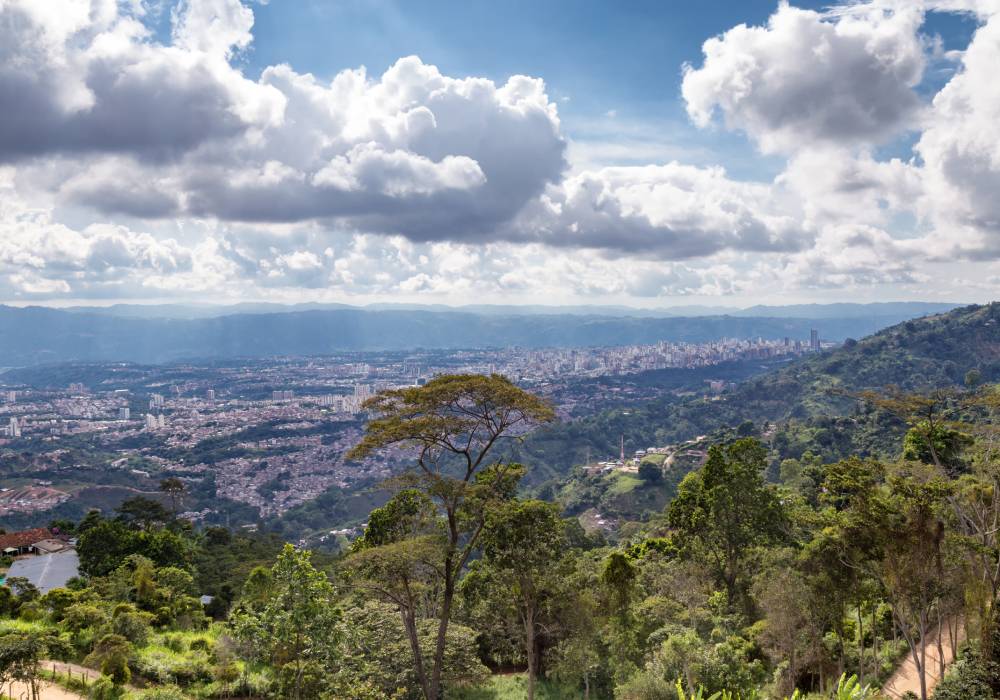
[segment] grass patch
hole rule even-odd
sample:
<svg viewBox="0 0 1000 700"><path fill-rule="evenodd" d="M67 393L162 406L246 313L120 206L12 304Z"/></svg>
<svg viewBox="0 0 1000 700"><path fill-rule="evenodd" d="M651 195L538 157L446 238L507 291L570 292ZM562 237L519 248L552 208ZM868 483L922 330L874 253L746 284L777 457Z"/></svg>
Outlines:
<svg viewBox="0 0 1000 700"><path fill-rule="evenodd" d="M607 493L615 496L630 493L645 483L637 475L619 471L614 471L608 477L608 484Z"/></svg>
<svg viewBox="0 0 1000 700"><path fill-rule="evenodd" d="M30 634L42 634L46 632L55 630L57 627L46 621L29 621L18 619L4 619L0 621L0 635L4 635L13 633Z"/></svg>
<svg viewBox="0 0 1000 700"><path fill-rule="evenodd" d="M527 697L527 675L519 674L492 676L488 684L480 687L460 689L449 691L446 695L447 700L522 700ZM544 679L539 679L536 684L535 700L578 700L581 696L581 691Z"/></svg>

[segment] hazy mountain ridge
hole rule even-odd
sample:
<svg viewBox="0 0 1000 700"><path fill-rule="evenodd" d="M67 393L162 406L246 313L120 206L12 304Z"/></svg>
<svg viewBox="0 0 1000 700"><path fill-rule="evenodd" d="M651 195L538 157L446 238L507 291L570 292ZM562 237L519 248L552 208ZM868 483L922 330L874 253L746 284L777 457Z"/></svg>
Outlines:
<svg viewBox="0 0 1000 700"><path fill-rule="evenodd" d="M129 318L159 318L192 319L242 314L291 313L306 311L351 310L376 311L423 311L443 313L468 313L484 315L513 316L556 315L647 318L721 316L791 318L856 318L911 317L943 312L964 305L956 303L908 301L900 302L847 303L777 305L756 305L748 307L717 305L683 305L659 308L618 305L543 305L478 304L462 305L399 303L375 303L364 305L312 302L293 304L266 302L246 302L228 305L218 304L115 304L108 306L73 306L60 309L71 313L86 313Z"/></svg>
<svg viewBox="0 0 1000 700"><path fill-rule="evenodd" d="M513 315L412 310L320 309L274 313L241 313L201 318L130 318L108 313L38 307L0 307L0 366L18 366L75 361L125 361L155 363L191 358L256 357L282 355L318 355L333 351L402 350L415 348L536 347L579 347L654 343L658 341L707 342L727 337L806 340L812 328L818 329L821 338L837 341L860 336L909 318L925 307L906 307L895 315L812 318L719 316L646 318L591 315Z"/></svg>

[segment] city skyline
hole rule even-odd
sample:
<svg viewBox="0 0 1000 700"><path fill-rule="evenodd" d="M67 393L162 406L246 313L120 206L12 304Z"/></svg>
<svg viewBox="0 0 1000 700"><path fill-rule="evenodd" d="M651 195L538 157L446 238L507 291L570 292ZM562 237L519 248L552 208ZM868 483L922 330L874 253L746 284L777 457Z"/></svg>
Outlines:
<svg viewBox="0 0 1000 700"><path fill-rule="evenodd" d="M599 3L395 3L62 0L45 3L14 0L0 8L6 52L0 58L0 102L7 108L0 139L0 302L53 304L168 301L391 302L460 304L472 299L506 303L607 304L646 306L934 299L975 303L992 299L1000 282L998 212L993 194L1000 175L995 127L1000 110L991 66L997 62L1000 7L995 0L711 3L698 9L644 2L618 8Z"/></svg>

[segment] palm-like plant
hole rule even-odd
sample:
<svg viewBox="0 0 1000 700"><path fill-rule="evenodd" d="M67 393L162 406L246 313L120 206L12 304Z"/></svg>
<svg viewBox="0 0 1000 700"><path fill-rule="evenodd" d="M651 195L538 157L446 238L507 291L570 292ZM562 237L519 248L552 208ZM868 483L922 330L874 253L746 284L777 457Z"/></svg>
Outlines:
<svg viewBox="0 0 1000 700"><path fill-rule="evenodd" d="M831 700L876 700L876 691L870 686L861 684L856 675L848 677L845 672L839 679ZM676 684L677 695L680 700L758 700L759 696L756 690L746 693L722 690L707 696L704 687L699 686L698 690L686 691L682 679L677 679ZM797 688L792 695L784 700L804 700L805 696Z"/></svg>
<svg viewBox="0 0 1000 700"><path fill-rule="evenodd" d="M868 685L862 685L855 674L847 678L846 673L839 678L837 687L833 696L835 700L869 700L874 697L875 691Z"/></svg>
<svg viewBox="0 0 1000 700"><path fill-rule="evenodd" d="M873 700L876 696L875 690L871 686L867 685L862 686L856 675L847 677L845 672L839 679L837 686L831 698L833 700ZM794 693L787 700L804 700L804 696L797 688Z"/></svg>

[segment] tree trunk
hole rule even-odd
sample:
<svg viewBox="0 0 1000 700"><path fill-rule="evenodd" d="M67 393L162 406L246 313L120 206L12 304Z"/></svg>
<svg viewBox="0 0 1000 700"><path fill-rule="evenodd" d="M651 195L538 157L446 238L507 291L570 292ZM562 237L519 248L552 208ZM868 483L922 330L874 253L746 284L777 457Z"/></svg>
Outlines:
<svg viewBox="0 0 1000 700"><path fill-rule="evenodd" d="M926 618L926 613L921 613L920 618L920 636L917 642L917 652L915 656L915 662L917 667L920 684L920 700L928 700L926 677L926 633L927 629Z"/></svg>
<svg viewBox="0 0 1000 700"><path fill-rule="evenodd" d="M937 646L939 658L939 679L943 678L945 674L945 669L946 663L943 642L944 631L943 626L943 622L940 609L937 614L938 619L937 634Z"/></svg>
<svg viewBox="0 0 1000 700"><path fill-rule="evenodd" d="M527 700L534 700L535 692L536 673L535 662L535 637L534 606L528 603L525 607L525 614L524 621L525 629L526 651L528 677L527 694Z"/></svg>
<svg viewBox="0 0 1000 700"><path fill-rule="evenodd" d="M432 700L423 661L419 638L415 622L415 618L412 612L400 606L400 612L404 626L409 640L414 663L414 666L418 681L426 700Z"/></svg>
<svg viewBox="0 0 1000 700"><path fill-rule="evenodd" d="M981 617L982 621L980 640L980 648L984 659L992 659L994 651L993 644L994 630L997 620L996 613L998 600L995 595ZM969 632L969 615L967 615L964 625L966 630L966 639L971 639ZM956 637L957 635L957 622L956 624Z"/></svg>
<svg viewBox="0 0 1000 700"><path fill-rule="evenodd" d="M445 569L446 575L434 657L432 675L430 682L429 694L427 700L439 700L443 695L441 680L446 643L446 635L450 617L450 611L455 593L455 582L451 570L452 563L449 555Z"/></svg>
<svg viewBox="0 0 1000 700"><path fill-rule="evenodd" d="M958 645L958 629L959 625L958 616L956 615L948 622L948 630L953 658L957 657Z"/></svg>
<svg viewBox="0 0 1000 700"><path fill-rule="evenodd" d="M585 671L583 676L584 686L584 700L589 700L589 694L590 690L589 681L589 674Z"/></svg>
<svg viewBox="0 0 1000 700"><path fill-rule="evenodd" d="M878 631L876 610L876 606L873 601L871 620L871 626L873 637L873 662L872 673L876 680L880 672L881 658L878 637Z"/></svg>
<svg viewBox="0 0 1000 700"><path fill-rule="evenodd" d="M841 616L841 620L836 626L837 646L838 650L837 673L838 678L844 675L846 663L845 659L846 653L846 646L844 641L845 635L843 623L843 619Z"/></svg>
<svg viewBox="0 0 1000 700"><path fill-rule="evenodd" d="M858 678L860 685L864 685L865 670L864 667L864 641L863 618L860 605L857 609L858 633L858 651L859 655L858 664Z"/></svg>

